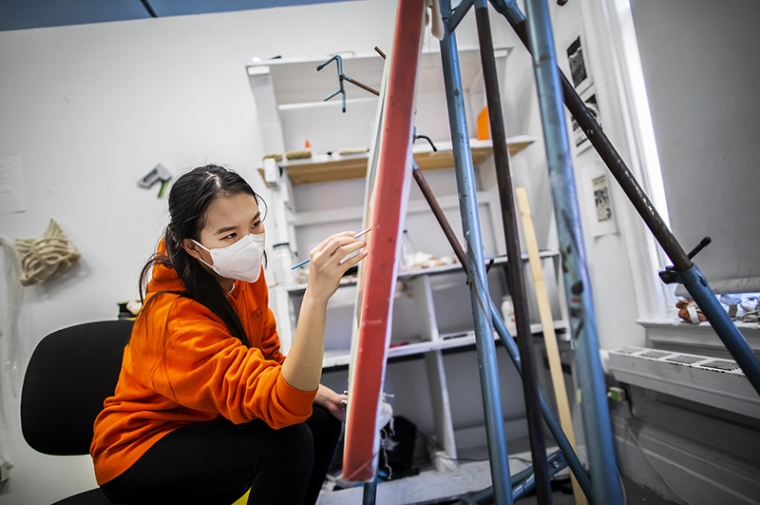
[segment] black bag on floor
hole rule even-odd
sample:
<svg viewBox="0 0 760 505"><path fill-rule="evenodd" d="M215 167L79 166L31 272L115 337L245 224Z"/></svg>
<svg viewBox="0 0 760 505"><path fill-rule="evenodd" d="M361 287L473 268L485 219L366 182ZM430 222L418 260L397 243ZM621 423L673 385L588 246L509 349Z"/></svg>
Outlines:
<svg viewBox="0 0 760 505"><path fill-rule="evenodd" d="M378 475L383 480L393 480L418 474L420 469L413 466L417 434L417 426L403 416L397 416L383 428L381 435L382 439Z"/></svg>

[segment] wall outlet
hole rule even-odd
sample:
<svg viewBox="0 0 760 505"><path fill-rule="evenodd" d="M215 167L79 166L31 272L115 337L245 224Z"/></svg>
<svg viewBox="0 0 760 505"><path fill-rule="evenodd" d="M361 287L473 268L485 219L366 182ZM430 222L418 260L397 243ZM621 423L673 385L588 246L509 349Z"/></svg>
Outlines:
<svg viewBox="0 0 760 505"><path fill-rule="evenodd" d="M13 465L7 461L0 457L0 482L3 482L9 479L9 472Z"/></svg>

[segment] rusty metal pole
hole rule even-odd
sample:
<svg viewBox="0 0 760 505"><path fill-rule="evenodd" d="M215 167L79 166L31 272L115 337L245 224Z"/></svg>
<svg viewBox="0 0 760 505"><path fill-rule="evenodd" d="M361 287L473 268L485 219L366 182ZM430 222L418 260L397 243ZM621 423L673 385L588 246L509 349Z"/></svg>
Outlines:
<svg viewBox="0 0 760 505"><path fill-rule="evenodd" d="M526 294L522 258L516 214L506 135L502 113L502 108L488 9L487 0L475 0L475 11L491 132L504 231L508 257L509 287L514 305L519 351L523 367L522 380L532 459L536 482L536 493L539 504L552 504L551 488L546 455L546 447L540 408L538 383L528 303Z"/></svg>

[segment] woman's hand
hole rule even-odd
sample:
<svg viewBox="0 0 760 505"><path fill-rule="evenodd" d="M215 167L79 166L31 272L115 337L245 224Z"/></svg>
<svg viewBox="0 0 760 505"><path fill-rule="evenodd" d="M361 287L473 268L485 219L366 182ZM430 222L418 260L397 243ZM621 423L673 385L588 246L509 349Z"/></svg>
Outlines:
<svg viewBox="0 0 760 505"><path fill-rule="evenodd" d="M331 389L321 384L320 384L315 398L314 403L325 408L336 418L341 421L345 421L345 403L347 400L347 395L343 394L338 394Z"/></svg>
<svg viewBox="0 0 760 505"><path fill-rule="evenodd" d="M367 256L366 242L354 238L355 232L351 231L346 231L331 236L314 248L310 253L310 263L307 290L309 297L317 301L326 303L337 289L341 278L346 271L357 264ZM350 257L353 253L357 253Z"/></svg>
<svg viewBox="0 0 760 505"><path fill-rule="evenodd" d="M290 350L282 368L283 377L288 384L297 389L304 391L313 391L318 386L321 377L324 352L327 302L337 289L341 278L345 272L367 256L367 250L362 250L367 244L354 238L355 233L348 231L331 236L312 250L310 254L310 265L308 282L299 313L298 323ZM337 417L341 418L342 414L337 409L343 406L332 394L325 397L325 406Z"/></svg>

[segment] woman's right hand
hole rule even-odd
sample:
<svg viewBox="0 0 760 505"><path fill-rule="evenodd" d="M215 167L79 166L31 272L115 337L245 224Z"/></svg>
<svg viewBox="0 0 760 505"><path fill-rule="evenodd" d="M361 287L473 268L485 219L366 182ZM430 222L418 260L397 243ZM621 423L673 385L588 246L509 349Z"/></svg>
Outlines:
<svg viewBox="0 0 760 505"><path fill-rule="evenodd" d="M347 270L354 266L367 256L366 241L354 239L356 233L352 231L346 231L330 236L310 251L310 262L307 292L314 301L320 301L326 303L338 288L340 280ZM356 251L360 251L353 256L347 257Z"/></svg>
<svg viewBox="0 0 760 505"><path fill-rule="evenodd" d="M354 238L355 232L347 231L330 236L310 252L310 265L307 286L301 306L297 325L291 348L285 361L282 366L282 375L286 382L295 388L304 391L312 391L318 387L321 378L325 335L327 302L337 289L341 278L345 272L367 256L366 243Z"/></svg>

